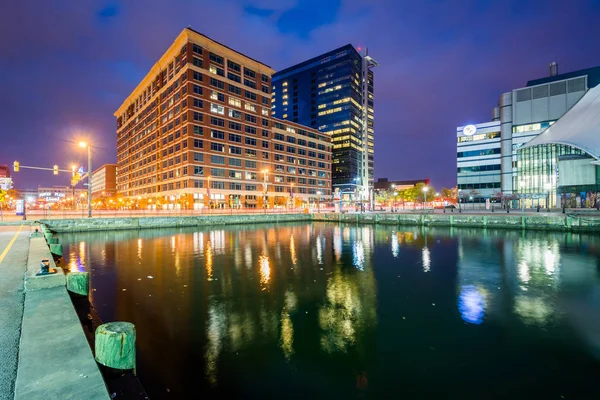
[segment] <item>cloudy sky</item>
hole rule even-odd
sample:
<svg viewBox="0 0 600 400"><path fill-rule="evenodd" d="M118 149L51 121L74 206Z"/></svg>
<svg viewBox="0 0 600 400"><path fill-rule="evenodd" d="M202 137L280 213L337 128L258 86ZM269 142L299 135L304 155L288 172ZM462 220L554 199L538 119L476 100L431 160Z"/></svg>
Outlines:
<svg viewBox="0 0 600 400"><path fill-rule="evenodd" d="M600 34L600 0L494 0L360 0L160 0L128 1L70 0L23 0L6 3L0 15L0 164L9 164L18 159L22 165L50 166L57 163L64 169L74 162L85 164L85 155L73 143L88 137L94 144L94 167L116 161L115 110L186 25L279 70L348 43L366 48L381 65L375 70L376 176L397 179L431 178L434 187L452 186L456 183L455 126L488 121L501 92L524 86L527 80L547 76L549 62L558 61L560 73L600 65L600 50L596 41ZM47 172L23 170L13 176L16 188L35 188L39 185L69 185L68 173L56 177Z"/></svg>

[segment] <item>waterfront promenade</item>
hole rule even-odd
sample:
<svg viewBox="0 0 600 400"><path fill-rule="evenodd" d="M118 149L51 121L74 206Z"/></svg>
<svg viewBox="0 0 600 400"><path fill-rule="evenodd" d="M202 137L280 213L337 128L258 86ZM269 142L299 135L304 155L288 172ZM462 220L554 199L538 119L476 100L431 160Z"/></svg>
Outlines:
<svg viewBox="0 0 600 400"><path fill-rule="evenodd" d="M58 274L46 277L34 277L42 258L48 258L55 268L44 237L29 238L34 227L21 224L12 226L0 226L0 400L17 399L108 399L108 393L66 289L62 270L58 269Z"/></svg>
<svg viewBox="0 0 600 400"><path fill-rule="evenodd" d="M13 399L17 370L18 352L25 295L24 294L24 275L28 256L30 227L12 226L0 226L0 353L0 399Z"/></svg>

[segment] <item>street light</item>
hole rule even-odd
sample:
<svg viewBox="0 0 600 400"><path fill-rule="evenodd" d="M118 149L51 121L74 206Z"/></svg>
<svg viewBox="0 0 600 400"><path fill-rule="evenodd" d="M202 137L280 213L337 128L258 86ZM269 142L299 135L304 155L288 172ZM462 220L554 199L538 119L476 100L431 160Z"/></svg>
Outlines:
<svg viewBox="0 0 600 400"><path fill-rule="evenodd" d="M550 205L550 196L551 184L546 182L545 187L547 194L547 196L546 207L549 213Z"/></svg>
<svg viewBox="0 0 600 400"><path fill-rule="evenodd" d="M267 175L269 171L268 169L264 169L261 171L263 174L263 204L264 212L266 215L267 199L268 188L267 179Z"/></svg>
<svg viewBox="0 0 600 400"><path fill-rule="evenodd" d="M425 185L422 190L423 190L424 195L424 199L423 210L425 209L426 203L426 196L428 189L427 185L426 187Z"/></svg>
<svg viewBox="0 0 600 400"><path fill-rule="evenodd" d="M88 208L88 217L91 218L92 216L92 171L91 150L91 146L87 143L83 141L79 142L79 144L80 148L86 148L87 146L88 154Z"/></svg>
<svg viewBox="0 0 600 400"><path fill-rule="evenodd" d="M293 213L294 207L294 197L293 199L294 194L293 189L294 185L293 181L291 184L290 182L290 196L292 211Z"/></svg>
<svg viewBox="0 0 600 400"><path fill-rule="evenodd" d="M320 197L322 193L321 191L317 191L318 199L318 213L320 213Z"/></svg>

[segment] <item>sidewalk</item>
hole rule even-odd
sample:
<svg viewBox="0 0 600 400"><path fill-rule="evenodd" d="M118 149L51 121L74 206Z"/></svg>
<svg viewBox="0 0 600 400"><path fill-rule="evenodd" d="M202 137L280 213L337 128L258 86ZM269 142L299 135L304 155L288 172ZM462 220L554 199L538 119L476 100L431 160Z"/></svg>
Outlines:
<svg viewBox="0 0 600 400"><path fill-rule="evenodd" d="M19 344L24 307L24 274L26 269L29 247L30 226L0 226L0 399L12 400L14 396L15 382L17 374L17 365Z"/></svg>
<svg viewBox="0 0 600 400"><path fill-rule="evenodd" d="M58 274L45 277L36 277L35 273L41 259L51 257L45 239L41 237L30 239L29 235L34 228L27 225L14 226L0 226L0 400L109 399L106 387L85 336L78 317L65 287L64 276L60 267Z"/></svg>

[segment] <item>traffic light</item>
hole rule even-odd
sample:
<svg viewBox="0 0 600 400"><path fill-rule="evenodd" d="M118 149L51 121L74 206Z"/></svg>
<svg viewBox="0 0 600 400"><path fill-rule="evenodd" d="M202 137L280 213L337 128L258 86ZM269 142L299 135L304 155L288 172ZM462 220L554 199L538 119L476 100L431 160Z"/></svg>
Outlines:
<svg viewBox="0 0 600 400"><path fill-rule="evenodd" d="M19 163L18 161L14 161L13 167L14 171L15 172L19 172Z"/></svg>
<svg viewBox="0 0 600 400"><path fill-rule="evenodd" d="M59 172L58 165L54 165L53 170L54 175L58 175Z"/></svg>
<svg viewBox="0 0 600 400"><path fill-rule="evenodd" d="M74 186L80 181L81 177L82 176L78 173L74 173L74 174L71 180L71 185Z"/></svg>

